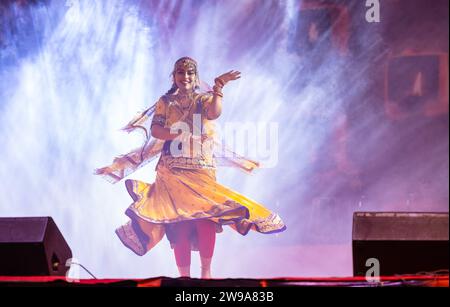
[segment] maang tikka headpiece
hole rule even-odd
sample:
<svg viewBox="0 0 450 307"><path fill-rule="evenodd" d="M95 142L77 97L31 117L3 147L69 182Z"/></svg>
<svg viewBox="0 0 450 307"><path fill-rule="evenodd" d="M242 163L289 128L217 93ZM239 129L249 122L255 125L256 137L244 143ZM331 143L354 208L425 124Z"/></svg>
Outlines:
<svg viewBox="0 0 450 307"><path fill-rule="evenodd" d="M197 62L193 59L189 57L183 57L179 59L178 59L175 64L174 71L179 68L183 68L187 70L189 69L193 69L197 74Z"/></svg>

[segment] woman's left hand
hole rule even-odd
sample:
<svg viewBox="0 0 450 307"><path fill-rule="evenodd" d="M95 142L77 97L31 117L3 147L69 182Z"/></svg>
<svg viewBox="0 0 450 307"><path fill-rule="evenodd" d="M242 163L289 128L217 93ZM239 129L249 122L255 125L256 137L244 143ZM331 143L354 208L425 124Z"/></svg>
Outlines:
<svg viewBox="0 0 450 307"><path fill-rule="evenodd" d="M241 72L232 70L219 76L217 79L221 79L225 84L229 82L230 81L239 79L241 76L240 77Z"/></svg>

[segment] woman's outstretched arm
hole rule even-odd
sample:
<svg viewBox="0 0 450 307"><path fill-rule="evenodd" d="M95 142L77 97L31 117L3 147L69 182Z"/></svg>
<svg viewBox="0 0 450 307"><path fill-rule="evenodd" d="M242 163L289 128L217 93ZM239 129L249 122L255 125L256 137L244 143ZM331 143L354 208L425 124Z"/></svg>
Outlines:
<svg viewBox="0 0 450 307"><path fill-rule="evenodd" d="M240 72L232 70L220 76L215 79L215 84L213 88L213 97L211 103L208 108L207 115L208 119L212 120L216 119L220 116L222 109L222 99L223 95L222 92L222 88L230 81L235 80L240 78Z"/></svg>
<svg viewBox="0 0 450 307"><path fill-rule="evenodd" d="M207 114L207 118L210 120L212 120L216 119L220 116L222 109L222 97L218 95L213 93L212 101L208 108Z"/></svg>

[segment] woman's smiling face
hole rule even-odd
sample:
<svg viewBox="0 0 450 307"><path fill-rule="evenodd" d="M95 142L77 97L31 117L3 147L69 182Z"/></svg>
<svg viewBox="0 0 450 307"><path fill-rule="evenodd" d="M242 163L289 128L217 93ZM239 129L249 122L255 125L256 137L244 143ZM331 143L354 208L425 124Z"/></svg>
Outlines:
<svg viewBox="0 0 450 307"><path fill-rule="evenodd" d="M174 81L177 87L183 92L188 92L193 91L195 87L196 73L194 69L189 67L185 68L184 67L180 67L175 70L174 75Z"/></svg>

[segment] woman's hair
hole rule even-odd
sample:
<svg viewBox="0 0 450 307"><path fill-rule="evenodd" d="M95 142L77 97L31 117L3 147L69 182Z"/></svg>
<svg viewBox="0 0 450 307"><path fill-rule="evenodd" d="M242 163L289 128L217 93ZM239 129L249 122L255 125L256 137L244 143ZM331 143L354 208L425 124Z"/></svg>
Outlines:
<svg viewBox="0 0 450 307"><path fill-rule="evenodd" d="M172 77L173 81L171 88L167 91L165 95L169 95L175 93L177 89L178 89L176 84L174 81L176 71L179 66L189 66L193 67L195 72L194 91L199 90L200 86L199 76L197 68L197 62L193 59L189 57L182 57L175 62L173 72L169 75Z"/></svg>
<svg viewBox="0 0 450 307"><path fill-rule="evenodd" d="M172 87L167 91L165 95L170 95L176 92L177 88L176 84L174 83L176 82L173 82Z"/></svg>

